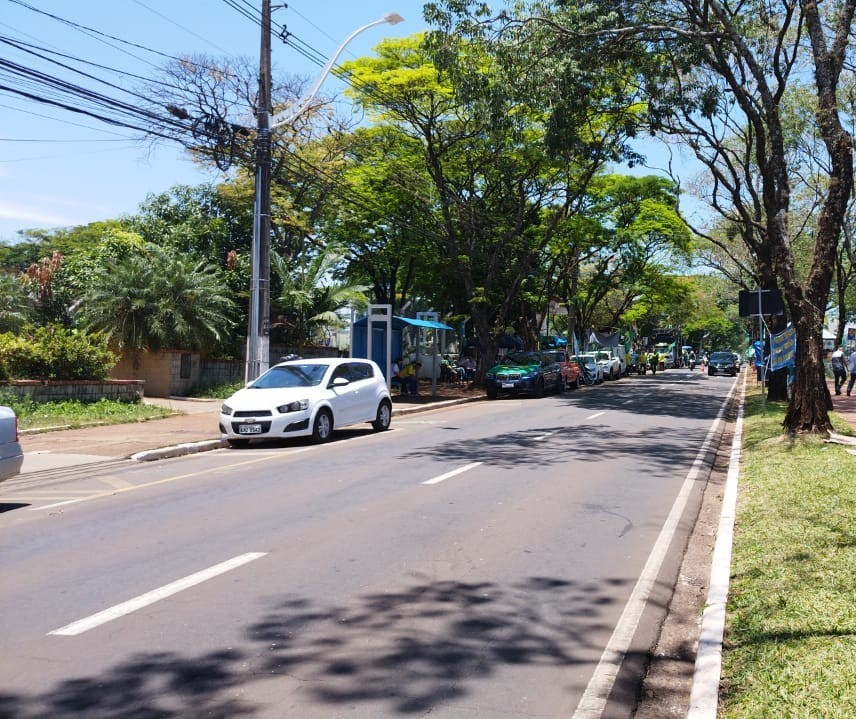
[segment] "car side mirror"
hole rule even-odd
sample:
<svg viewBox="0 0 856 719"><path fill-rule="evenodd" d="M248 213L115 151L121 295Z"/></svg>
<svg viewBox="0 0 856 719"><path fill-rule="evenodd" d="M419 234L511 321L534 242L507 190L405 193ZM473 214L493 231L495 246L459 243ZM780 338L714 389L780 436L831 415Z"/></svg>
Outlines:
<svg viewBox="0 0 856 719"><path fill-rule="evenodd" d="M335 377L330 384L331 387L342 387L347 385L351 382L347 378L343 377Z"/></svg>

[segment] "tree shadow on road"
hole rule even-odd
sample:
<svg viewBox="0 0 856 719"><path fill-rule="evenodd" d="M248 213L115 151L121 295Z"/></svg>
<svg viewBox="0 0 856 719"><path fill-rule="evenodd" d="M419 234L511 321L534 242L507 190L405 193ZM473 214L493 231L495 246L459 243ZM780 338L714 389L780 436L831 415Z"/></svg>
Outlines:
<svg viewBox="0 0 856 719"><path fill-rule="evenodd" d="M294 707L298 700L310 704L313 715L326 716L337 707L368 705L380 716L405 716L426 712L470 695L478 683L509 667L523 665L568 668L564 691L570 692L572 668L582 663L590 665L600 655L595 643L608 636L617 610L615 593L625 593L624 580L580 582L533 576L508 585L491 582L430 581L418 577L400 590L360 596L347 606L291 595L274 598L269 610L245 630L245 640L227 649L194 655L173 652L141 653L114 665L109 671L64 682L40 695L0 694L0 717L11 719L71 719L175 719L179 717L250 718L273 706ZM254 703L254 689L263 684L264 705ZM200 632L205 630L204 609L200 608ZM168 633L168 627L157 627L159 633Z"/></svg>

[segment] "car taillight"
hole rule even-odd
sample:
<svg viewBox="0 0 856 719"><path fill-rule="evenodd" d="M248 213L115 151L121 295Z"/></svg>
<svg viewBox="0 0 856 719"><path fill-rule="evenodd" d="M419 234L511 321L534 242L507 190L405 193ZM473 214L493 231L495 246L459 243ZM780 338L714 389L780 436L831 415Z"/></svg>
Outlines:
<svg viewBox="0 0 856 719"><path fill-rule="evenodd" d="M19 441L18 424L18 419L16 415L15 420L15 442Z"/></svg>

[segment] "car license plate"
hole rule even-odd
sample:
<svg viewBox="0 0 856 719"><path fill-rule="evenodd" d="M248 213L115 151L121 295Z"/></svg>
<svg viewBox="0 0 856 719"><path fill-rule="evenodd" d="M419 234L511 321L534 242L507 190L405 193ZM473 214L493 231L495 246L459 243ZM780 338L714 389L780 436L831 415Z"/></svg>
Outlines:
<svg viewBox="0 0 856 719"><path fill-rule="evenodd" d="M516 386L514 382L503 382L502 384L502 388L505 389L512 389Z"/></svg>
<svg viewBox="0 0 856 719"><path fill-rule="evenodd" d="M258 434L262 433L262 426L258 424L242 424L238 426L238 434Z"/></svg>

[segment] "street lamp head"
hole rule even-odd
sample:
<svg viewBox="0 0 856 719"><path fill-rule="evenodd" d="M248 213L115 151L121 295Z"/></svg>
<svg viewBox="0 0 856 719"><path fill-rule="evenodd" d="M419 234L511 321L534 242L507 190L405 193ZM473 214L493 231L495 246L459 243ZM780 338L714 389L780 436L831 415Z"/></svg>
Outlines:
<svg viewBox="0 0 856 719"><path fill-rule="evenodd" d="M391 25L395 25L399 23L404 21L403 17L397 13L387 13L383 18L385 22Z"/></svg>

